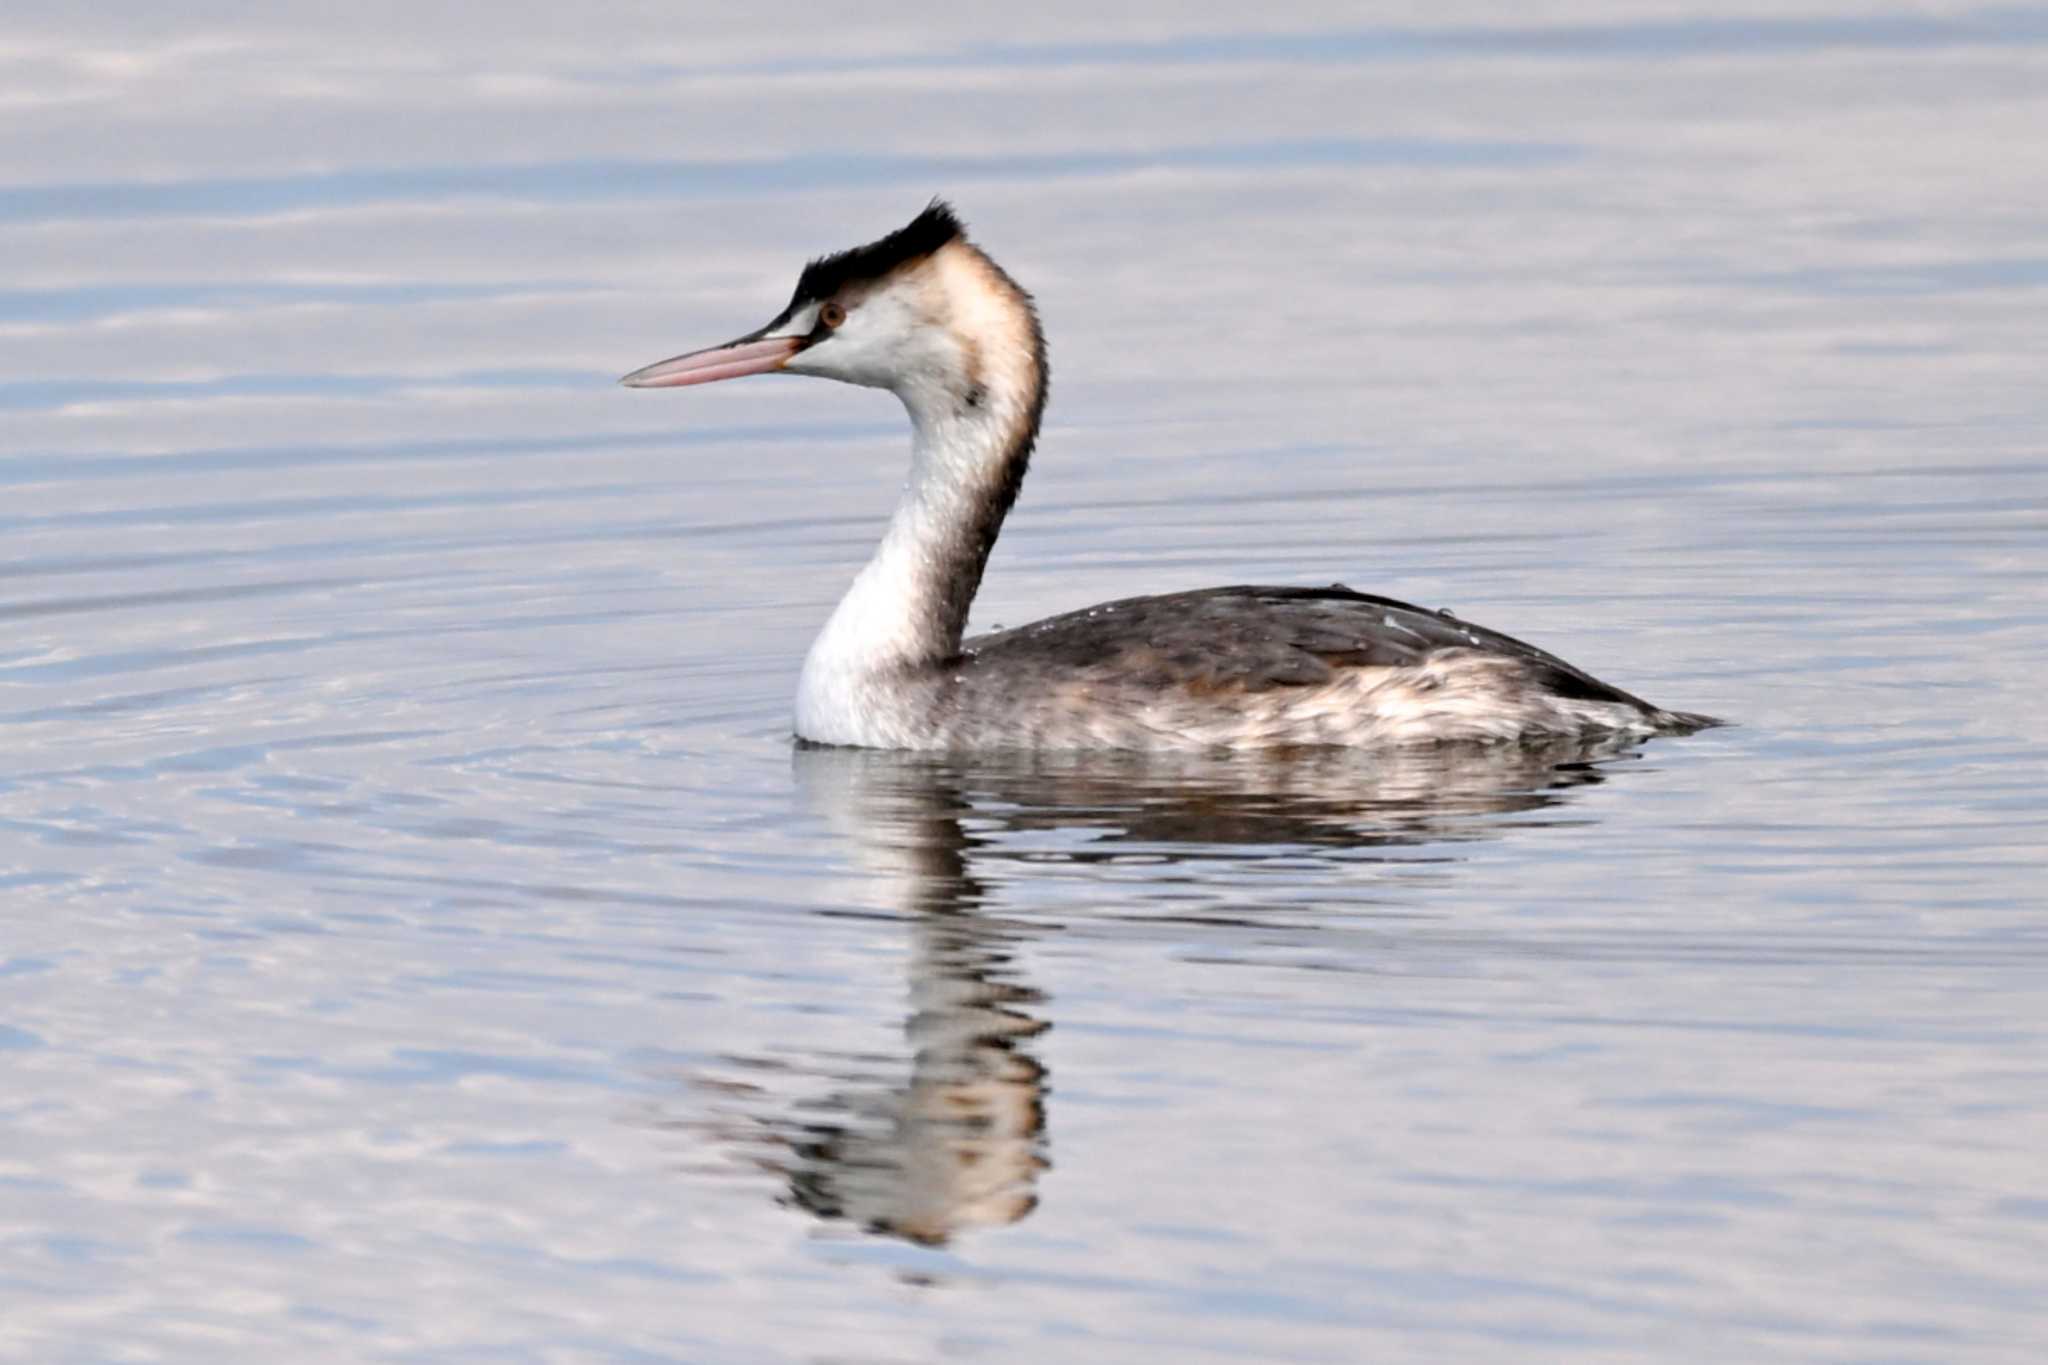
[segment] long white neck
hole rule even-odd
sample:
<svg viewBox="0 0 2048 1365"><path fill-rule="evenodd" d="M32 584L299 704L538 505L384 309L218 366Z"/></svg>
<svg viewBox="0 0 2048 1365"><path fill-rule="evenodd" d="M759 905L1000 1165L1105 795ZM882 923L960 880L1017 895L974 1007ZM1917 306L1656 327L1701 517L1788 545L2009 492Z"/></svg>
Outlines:
<svg viewBox="0 0 2048 1365"><path fill-rule="evenodd" d="M903 685L957 657L971 604L991 549L1024 475L1043 407L1045 376L1042 348L1027 299L1018 291L1011 306L984 319L955 303L960 342L935 360L904 373L893 387L909 413L913 433L911 470L905 490L874 555L856 578L810 649L800 680L796 719L797 735L816 742L891 747L914 747L917 737L899 732L916 719L902 713ZM977 251L960 268L994 270Z"/></svg>
<svg viewBox="0 0 2048 1365"><path fill-rule="evenodd" d="M910 479L874 554L857 576L814 642L805 661L798 694L797 734L817 742L901 747L907 737L875 733L885 723L875 693L917 671L938 667L958 654L972 600L1028 457L1029 435L994 412L940 415L922 411L906 396L914 429Z"/></svg>

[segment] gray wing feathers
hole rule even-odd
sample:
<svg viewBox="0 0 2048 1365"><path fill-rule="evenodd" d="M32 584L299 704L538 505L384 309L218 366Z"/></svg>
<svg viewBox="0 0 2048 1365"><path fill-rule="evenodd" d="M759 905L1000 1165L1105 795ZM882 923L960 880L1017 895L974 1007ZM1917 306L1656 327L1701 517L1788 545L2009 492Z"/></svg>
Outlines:
<svg viewBox="0 0 2048 1365"><path fill-rule="evenodd" d="M1653 713L1656 708L1529 644L1449 615L1334 585L1324 588L1240 586L1117 601L967 641L964 663L1084 674L1107 669L1133 685L1255 692L1328 683L1343 669L1415 666L1442 650L1472 650L1516 659L1528 667L1533 682L1558 696L1631 705Z"/></svg>

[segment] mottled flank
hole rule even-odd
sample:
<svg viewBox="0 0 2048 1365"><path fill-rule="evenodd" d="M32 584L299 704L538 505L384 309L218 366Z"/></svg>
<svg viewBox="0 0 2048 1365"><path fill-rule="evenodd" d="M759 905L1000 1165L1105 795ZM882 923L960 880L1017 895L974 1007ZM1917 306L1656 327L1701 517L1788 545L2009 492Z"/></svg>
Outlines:
<svg viewBox="0 0 2048 1365"><path fill-rule="evenodd" d="M791 301L791 311L807 303L830 299L848 285L877 280L902 266L928 256L964 235L964 226L946 201L935 198L919 215L903 227L871 243L812 260L803 269Z"/></svg>
<svg viewBox="0 0 2048 1365"><path fill-rule="evenodd" d="M1142 750L1386 745L1444 741L1535 742L1573 736L1681 734L1719 723L1710 717L1663 710L1526 643L1442 613L1347 589L1243 586L1118 601L968 641L961 656L918 684L906 676L895 694L907 708L897 742L922 749L1099 748Z"/></svg>

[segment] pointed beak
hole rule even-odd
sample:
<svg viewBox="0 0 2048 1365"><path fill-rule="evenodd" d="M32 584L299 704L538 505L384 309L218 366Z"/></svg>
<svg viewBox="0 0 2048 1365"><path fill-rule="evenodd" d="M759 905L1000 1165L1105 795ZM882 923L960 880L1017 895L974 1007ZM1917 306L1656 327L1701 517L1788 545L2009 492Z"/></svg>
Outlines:
<svg viewBox="0 0 2048 1365"><path fill-rule="evenodd" d="M802 338L793 336L754 337L674 357L645 367L620 378L621 385L638 388L673 387L700 384L778 370L801 348Z"/></svg>

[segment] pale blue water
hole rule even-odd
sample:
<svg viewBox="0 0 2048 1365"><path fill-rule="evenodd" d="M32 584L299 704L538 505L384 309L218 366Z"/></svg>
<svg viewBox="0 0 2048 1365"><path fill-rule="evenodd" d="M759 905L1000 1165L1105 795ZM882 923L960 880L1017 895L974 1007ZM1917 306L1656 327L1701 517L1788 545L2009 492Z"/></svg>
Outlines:
<svg viewBox="0 0 2048 1365"><path fill-rule="evenodd" d="M0 886L0 1358L34 1361L2020 1360L2048 1349L2048 795L2048 341L2048 10L1454 6L1417 25L1336 6L713 14L608 5L525 10L27 4L0 19ZM772 315L804 258L885 232L942 190L1043 305L1057 377L1045 442L976 614L983 627L1139 592L1243 581L1345 582L1457 611L1545 645L1632 690L1739 725L1622 754L942 763L791 749L786 719L801 651L873 539L902 473L903 423L885 396L795 380L629 394L612 377Z"/></svg>

